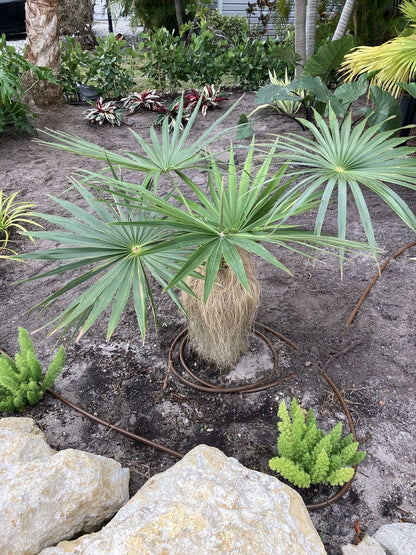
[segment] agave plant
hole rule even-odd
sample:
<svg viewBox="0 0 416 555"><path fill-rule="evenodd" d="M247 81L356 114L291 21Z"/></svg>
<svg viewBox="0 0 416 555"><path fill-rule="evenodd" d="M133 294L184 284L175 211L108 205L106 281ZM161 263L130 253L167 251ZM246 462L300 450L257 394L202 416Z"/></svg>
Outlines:
<svg viewBox="0 0 416 555"><path fill-rule="evenodd" d="M220 102L224 100L228 100L228 96L220 96L221 90L216 88L215 85L205 85L202 90L197 89L193 88L184 97L184 102L187 109L191 111L195 108L201 98L200 108L201 107L202 116L205 117L207 112L208 108L213 108L217 107Z"/></svg>
<svg viewBox="0 0 416 555"><path fill-rule="evenodd" d="M126 110L128 114L134 114L142 109L154 111L161 111L163 106L163 102L161 94L155 90L146 90L140 93L136 92L131 93L126 97L121 99Z"/></svg>
<svg viewBox="0 0 416 555"><path fill-rule="evenodd" d="M0 252L5 249L12 254L16 254L8 246L11 233L15 229L25 233L27 231L26 224L42 227L38 222L33 219L33 210L35 204L28 202L16 202L16 198L19 192L15 192L9 196L5 196L3 190L0 190ZM32 236L28 235L30 239L33 240Z"/></svg>
<svg viewBox="0 0 416 555"><path fill-rule="evenodd" d="M409 21L409 28L397 37L381 45L372 47L360 46L345 57L345 61L341 65L341 70L346 80L354 80L358 75L375 72L372 82L396 97L403 93L398 83L410 83L414 81L416 76L416 0L404 0L400 7L403 14Z"/></svg>
<svg viewBox="0 0 416 555"><path fill-rule="evenodd" d="M84 119L91 123L96 123L100 125L107 122L113 126L115 125L120 126L122 122L123 115L125 110L123 108L117 107L117 105L114 101L110 101L104 102L101 96L96 101L95 105L91 108L86 111Z"/></svg>

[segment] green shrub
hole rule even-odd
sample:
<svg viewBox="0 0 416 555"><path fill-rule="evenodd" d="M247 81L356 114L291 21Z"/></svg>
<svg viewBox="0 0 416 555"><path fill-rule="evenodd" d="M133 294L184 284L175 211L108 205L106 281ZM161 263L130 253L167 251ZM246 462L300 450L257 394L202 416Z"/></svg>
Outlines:
<svg viewBox="0 0 416 555"><path fill-rule="evenodd" d="M220 84L227 73L229 73L234 62L234 48L230 48L228 41L217 37L214 31L209 30L204 23L200 30L200 33L191 35L191 39L187 50L188 54L189 72L189 77L196 86L203 86L208 83L213 84Z"/></svg>
<svg viewBox="0 0 416 555"><path fill-rule="evenodd" d="M10 127L19 132L33 132L33 127L28 121L27 117L36 117L26 102L25 97L29 90L35 86L40 80L47 80L56 83L51 70L47 68L35 66L25 59L24 54L18 53L13 46L7 45L4 33L0 39L0 133ZM35 78L30 86L25 84L25 74L30 71Z"/></svg>
<svg viewBox="0 0 416 555"><path fill-rule="evenodd" d="M279 456L272 458L269 462L270 468L299 488L308 488L312 484L328 484L333 486L342 485L352 479L354 472L353 466L362 461L365 456L365 452L357 451L358 442L354 442L352 433L342 438L342 424L338 423L328 435L317 427L316 418L310 408L306 416L297 402L294 398L291 404L290 416L284 401L279 405L278 415L281 420L277 425L280 433L277 444Z"/></svg>
<svg viewBox="0 0 416 555"><path fill-rule="evenodd" d="M141 40L138 47L143 57L144 63L143 70L149 79L152 87L158 89L165 90L167 86L172 90L177 89L182 81L187 81L191 74L191 70L188 63L187 52L186 46L179 36L163 27L152 32L146 32L141 35Z"/></svg>
<svg viewBox="0 0 416 555"><path fill-rule="evenodd" d="M229 16L221 14L218 9L210 12L206 18L206 23L209 29L213 31L217 34L221 34L229 43L244 42L250 38L250 31L247 18L244 16L233 15L235 16Z"/></svg>
<svg viewBox="0 0 416 555"><path fill-rule="evenodd" d="M230 63L231 74L244 90L255 90L269 80L269 71L273 72L278 77L282 77L284 74L285 67L294 68L296 57L293 47L289 46L282 46L276 41L268 37L264 42L259 39L252 39L233 47Z"/></svg>
<svg viewBox="0 0 416 555"><path fill-rule="evenodd" d="M20 352L16 353L14 360L6 355L0 355L0 411L12 413L17 410L22 411L26 406L36 404L43 396L46 390L51 387L63 367L65 359L65 351L63 347L59 348L42 381L42 369L35 353L33 343L30 338L28 332L19 326L19 338Z"/></svg>
<svg viewBox="0 0 416 555"><path fill-rule="evenodd" d="M90 59L90 55L88 51L83 50L78 40L74 37L66 37L64 41L60 43L60 74L62 89L65 96L68 101L77 100L77 85L85 82L86 69L88 66Z"/></svg>
<svg viewBox="0 0 416 555"><path fill-rule="evenodd" d="M118 40L112 32L104 39L97 38L97 44L87 65L86 76L86 83L94 87L100 95L106 98L111 97L118 98L129 92L134 84L134 80L131 77L129 70L125 65L128 59L132 54L131 50L126 44L126 40Z"/></svg>

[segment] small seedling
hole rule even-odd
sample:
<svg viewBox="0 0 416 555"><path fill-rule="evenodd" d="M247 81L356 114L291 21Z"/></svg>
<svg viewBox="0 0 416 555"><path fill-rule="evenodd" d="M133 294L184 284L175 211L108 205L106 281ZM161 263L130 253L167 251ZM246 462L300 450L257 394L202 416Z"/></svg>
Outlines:
<svg viewBox="0 0 416 555"><path fill-rule="evenodd" d="M104 102L102 98L103 97L99 97L96 102L94 106L86 111L84 119L91 123L96 123L100 125L106 122L110 123L113 127L115 125L120 126L122 122L122 118L125 111L125 109L117 106L114 101L110 101Z"/></svg>
<svg viewBox="0 0 416 555"><path fill-rule="evenodd" d="M0 411L12 413L16 411L22 411L29 405L35 405L43 396L46 390L52 386L55 380L62 369L65 361L65 350L61 345L42 380L42 368L36 356L33 344L27 331L19 326L19 338L20 352L16 353L14 360L5 354L0 354Z"/></svg>
<svg viewBox="0 0 416 555"><path fill-rule="evenodd" d="M314 484L328 484L332 486L343 485L354 477L354 466L364 459L365 452L357 451L359 442L354 442L352 433L342 438L342 425L340 421L328 435L317 427L316 419L311 408L305 415L295 398L291 404L290 416L284 401L279 405L278 415L281 420L278 424L279 434L277 445L279 456L272 458L269 462L270 468L299 488L307 488Z"/></svg>

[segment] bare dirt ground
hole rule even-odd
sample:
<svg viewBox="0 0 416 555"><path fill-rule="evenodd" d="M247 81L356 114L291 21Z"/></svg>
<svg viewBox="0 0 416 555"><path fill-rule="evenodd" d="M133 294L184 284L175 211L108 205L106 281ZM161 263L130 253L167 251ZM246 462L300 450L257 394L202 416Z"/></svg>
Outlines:
<svg viewBox="0 0 416 555"><path fill-rule="evenodd" d="M327 255L314 265L293 254L283 253L283 261L292 271L291 277L257 260L262 293L257 320L283 334L299 347L298 352L276 339L275 344L279 354L279 373L296 375L266 392L221 395L194 391L168 372L167 356L171 343L186 323L168 297L158 296L159 332L150 327L145 344L140 341L132 307L126 311L112 341L105 342L106 318L77 343L67 343L67 363L54 388L66 398L109 422L184 453L199 443L216 446L251 469L269 473L268 460L276 454L276 414L279 401L296 396L305 408L313 407L322 427L328 429L345 416L338 402L313 363L323 366L344 395L354 420L361 448L367 452L350 490L339 502L310 515L330 554L340 553L340 545L354 541L356 520L365 534L373 534L382 524L401 521L416 522L416 447L415 360L416 326L415 306L416 286L416 247L412 247L388 265L348 329L344 324L376 270L375 261L357 253L346 263L345 276L341 281L338 260ZM131 469L131 494L151 476L175 464L175 458L93 423L48 394L40 404L26 411L46 433L50 443L55 449L76 448L114 458ZM47 195L61 195L74 200L74 191L64 193L76 168L101 168L99 163L55 150L22 137L0 136L0 171L3 189L8 193L21 190L20 200L35 202L42 213L59 209ZM24 264L0 260L0 348L13 355L17 349L17 326L22 326L32 332L52 317L26 311L58 287L59 277L19 285L15 283L50 268L49 262L37 261ZM112 149L137 149L128 125L118 128L90 126L83 121L83 106L66 106L58 112L42 112L36 125L69 132ZM379 199L368 196L377 239L382 250L381 261L416 239L410 230L393 215ZM242 373L249 380L269 370L270 352L255 338L251 350L232 375L223 377L224 383L238 384ZM265 111L253 124L260 139L267 133L300 132L296 123ZM32 335L41 360L46 367L56 346L42 331ZM155 115L148 113L128 118L131 128L146 137ZM226 126L235 124L239 113L253 110L253 95L248 93ZM16 237L15 247L22 252L50 246L38 241L35 246L26 238ZM193 134L208 126L220 114L220 109L199 120ZM354 239L364 239L355 211L351 211L351 228ZM401 191L409 204L416 210L415 192ZM327 231L336 228L336 212L332 211ZM233 133L215 145L216 149L226 148ZM311 228L313 216L304 225Z"/></svg>

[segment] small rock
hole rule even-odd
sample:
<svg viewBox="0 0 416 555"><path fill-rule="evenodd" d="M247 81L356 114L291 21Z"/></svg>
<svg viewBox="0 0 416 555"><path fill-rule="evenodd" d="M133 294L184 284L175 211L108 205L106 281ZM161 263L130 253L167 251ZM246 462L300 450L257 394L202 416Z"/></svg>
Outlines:
<svg viewBox="0 0 416 555"><path fill-rule="evenodd" d="M416 555L416 524L408 523L394 523L392 524L383 525L373 536L386 551L391 555Z"/></svg>
<svg viewBox="0 0 416 555"><path fill-rule="evenodd" d="M56 452L48 446L45 436L30 418L1 418L0 428L0 553L10 555L29 555L38 553L41 549L65 539L70 539L80 532L93 530L105 520L111 517L128 499L129 471L113 460L72 449Z"/></svg>
<svg viewBox="0 0 416 555"><path fill-rule="evenodd" d="M219 449L200 445L189 452L183 459L168 470L151 478L99 533L83 536L72 542L62 542L54 548L45 549L41 555L138 555L180 555L197 553L222 555L255 554L307 555L324 554L325 550L300 496L293 490L274 477L245 468L236 459L226 457Z"/></svg>
<svg viewBox="0 0 416 555"><path fill-rule="evenodd" d="M374 538L370 536L365 536L359 544L355 545L344 545L342 548L342 555L386 555L386 552Z"/></svg>

